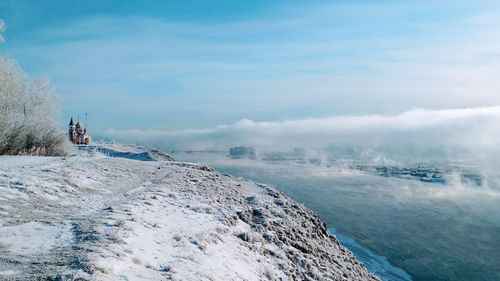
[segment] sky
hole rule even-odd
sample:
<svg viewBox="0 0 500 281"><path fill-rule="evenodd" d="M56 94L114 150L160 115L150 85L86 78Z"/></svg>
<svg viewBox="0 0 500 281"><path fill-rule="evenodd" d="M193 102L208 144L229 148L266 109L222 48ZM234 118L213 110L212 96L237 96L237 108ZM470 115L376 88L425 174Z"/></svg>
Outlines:
<svg viewBox="0 0 500 281"><path fill-rule="evenodd" d="M496 120L500 96L500 3L496 1L393 1L389 0L321 1L270 1L260 0L238 1L98 1L44 1L0 0L0 18L6 22L5 41L0 47L0 52L16 59L31 78L47 76L61 102L61 124L72 116L83 121L88 112L87 126L95 135L104 137L127 136L132 138L168 136L197 132L216 131L220 128L235 128L242 124L285 124L313 120L318 124L337 118L387 118L398 121L399 116L414 112L432 113L459 110L467 117L469 111L486 112ZM318 126L317 131L331 128ZM288 130L304 130L299 126ZM256 129L250 125L248 132Z"/></svg>

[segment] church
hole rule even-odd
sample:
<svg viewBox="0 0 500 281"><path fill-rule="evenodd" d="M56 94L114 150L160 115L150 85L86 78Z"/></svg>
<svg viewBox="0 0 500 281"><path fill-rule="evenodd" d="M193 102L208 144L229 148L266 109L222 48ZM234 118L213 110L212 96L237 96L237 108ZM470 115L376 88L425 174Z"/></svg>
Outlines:
<svg viewBox="0 0 500 281"><path fill-rule="evenodd" d="M73 117L72 116L69 125L69 132L68 137L69 135L69 139L73 144L84 145L88 145L90 142L90 137L88 133L87 134L87 129L82 126L79 121L78 121L75 126L73 119Z"/></svg>

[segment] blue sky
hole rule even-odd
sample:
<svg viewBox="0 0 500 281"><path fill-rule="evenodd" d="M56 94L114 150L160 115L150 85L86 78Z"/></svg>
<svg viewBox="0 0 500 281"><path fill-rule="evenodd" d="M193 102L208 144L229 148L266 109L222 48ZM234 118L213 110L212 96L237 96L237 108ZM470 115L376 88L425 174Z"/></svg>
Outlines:
<svg viewBox="0 0 500 281"><path fill-rule="evenodd" d="M89 112L89 126L100 134L110 130L174 130L212 128L226 124L234 124L243 119L275 122L348 115L397 114L417 107L431 109L463 108L500 105L500 5L489 1L195 1L38 1L1 0L0 5L0 18L6 21L5 43L0 46L0 51L16 59L31 77L48 76L62 104L62 120Z"/></svg>

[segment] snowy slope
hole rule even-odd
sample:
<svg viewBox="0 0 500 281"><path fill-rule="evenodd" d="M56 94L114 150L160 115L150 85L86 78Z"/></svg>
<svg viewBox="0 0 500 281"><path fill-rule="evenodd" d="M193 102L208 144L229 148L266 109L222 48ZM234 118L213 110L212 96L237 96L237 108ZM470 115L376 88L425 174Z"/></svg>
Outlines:
<svg viewBox="0 0 500 281"><path fill-rule="evenodd" d="M318 280L376 280L334 237L328 235L325 224L309 210L269 187L218 173L204 166L170 161L141 161L103 156L55 158L3 156L0 160L0 280L26 280L55 278L61 280Z"/></svg>

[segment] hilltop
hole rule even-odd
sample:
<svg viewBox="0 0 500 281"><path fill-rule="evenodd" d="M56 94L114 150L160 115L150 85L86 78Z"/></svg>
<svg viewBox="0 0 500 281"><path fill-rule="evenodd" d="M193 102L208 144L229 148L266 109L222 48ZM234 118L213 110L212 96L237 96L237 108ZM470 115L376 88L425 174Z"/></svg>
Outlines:
<svg viewBox="0 0 500 281"><path fill-rule="evenodd" d="M0 272L0 279L28 280L39 279L70 280L166 280L378 280L362 264L327 231L326 226L314 213L271 187L220 173L202 165L169 161L143 161L103 156L98 153L91 156L54 157L0 156Z"/></svg>

